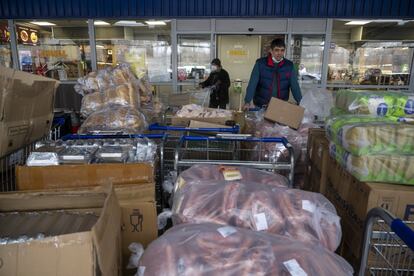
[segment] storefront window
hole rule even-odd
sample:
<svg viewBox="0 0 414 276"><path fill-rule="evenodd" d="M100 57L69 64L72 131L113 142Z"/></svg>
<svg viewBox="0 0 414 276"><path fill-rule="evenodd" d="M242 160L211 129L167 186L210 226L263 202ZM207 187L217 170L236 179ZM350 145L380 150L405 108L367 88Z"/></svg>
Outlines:
<svg viewBox="0 0 414 276"><path fill-rule="evenodd" d="M13 66L12 62L10 44L10 33L8 27L7 20L0 20L0 66L11 67Z"/></svg>
<svg viewBox="0 0 414 276"><path fill-rule="evenodd" d="M298 76L301 83L319 84L321 81L322 66L324 42L324 37L319 35L293 35L291 45L292 56L292 60L294 64L298 71Z"/></svg>
<svg viewBox="0 0 414 276"><path fill-rule="evenodd" d="M26 20L24 21L16 21L16 28L20 69L24 71L49 77L61 80L69 80L81 77L91 71L90 52L87 20L71 21L73 20L49 21L42 21Z"/></svg>
<svg viewBox="0 0 414 276"><path fill-rule="evenodd" d="M170 37L171 25L169 21L116 21L107 20L103 21L95 21L95 30L98 70L107 66L115 66L121 63L129 63L137 76L147 74L150 82L154 83L171 81L171 41Z"/></svg>
<svg viewBox="0 0 414 276"><path fill-rule="evenodd" d="M362 25L353 25L359 23L354 21L348 21L334 20L332 40L329 52L328 79L328 83L333 84L379 85L394 85L398 86L409 85L409 79L413 50L414 42L413 22L377 20L361 22Z"/></svg>
<svg viewBox="0 0 414 276"><path fill-rule="evenodd" d="M198 82L203 80L207 78L210 73L210 65L211 59L210 55L211 49L210 34L202 35L183 34L178 36L178 67L177 71L178 79L179 83L186 85L193 85L193 83L196 88L198 86Z"/></svg>

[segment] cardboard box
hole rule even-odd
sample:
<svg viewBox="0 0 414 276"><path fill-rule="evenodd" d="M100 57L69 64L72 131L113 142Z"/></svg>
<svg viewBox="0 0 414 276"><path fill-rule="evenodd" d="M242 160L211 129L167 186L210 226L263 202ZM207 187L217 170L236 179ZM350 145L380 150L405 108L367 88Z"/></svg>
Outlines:
<svg viewBox="0 0 414 276"><path fill-rule="evenodd" d="M304 114L304 108L300 106L292 104L282 100L272 97L270 101L264 116L265 119L285 125L295 129L298 129L302 121Z"/></svg>
<svg viewBox="0 0 414 276"><path fill-rule="evenodd" d="M122 211L122 245L123 259L127 261L130 254L128 247L131 242L139 242L145 247L151 242L156 239L158 235L157 222L157 216L155 198L155 187L154 183L146 183L148 184L132 185L115 187L115 191Z"/></svg>
<svg viewBox="0 0 414 276"><path fill-rule="evenodd" d="M232 116L227 117L211 118L198 118L200 117L192 118L186 118L174 116L171 119L171 121L172 125L177 126L188 126L191 120L192 121L205 122L214 124L225 125L226 122L229 121L234 120L234 117Z"/></svg>
<svg viewBox="0 0 414 276"><path fill-rule="evenodd" d="M53 118L53 111L55 92L59 83L56 80L3 67L0 67L0 106L0 157L20 148L45 136L49 131L51 127Z"/></svg>
<svg viewBox="0 0 414 276"><path fill-rule="evenodd" d="M135 184L154 182L154 165L151 163L129 163L127 164L109 163L107 164L90 164L70 165L48 166L33 167L25 166L18 166L16 169L16 181L18 190L33 190L56 189L95 186L110 183L114 185Z"/></svg>
<svg viewBox="0 0 414 276"><path fill-rule="evenodd" d="M192 128L232 128L230 127L222 124L218 124L206 122L195 120L191 120L189 124L189 127Z"/></svg>
<svg viewBox="0 0 414 276"><path fill-rule="evenodd" d="M86 231L57 235L27 242L0 244L0 275L28 275L33 276L56 275L83 275L87 276L106 275L118 275L120 270L120 229L121 211L113 191L109 190L108 192L84 191L41 192L33 193L25 192L6 194L0 194L0 211L3 215L9 212L40 212L45 211L52 212L61 210L72 211L77 214L85 212L98 214L99 218L90 230Z"/></svg>

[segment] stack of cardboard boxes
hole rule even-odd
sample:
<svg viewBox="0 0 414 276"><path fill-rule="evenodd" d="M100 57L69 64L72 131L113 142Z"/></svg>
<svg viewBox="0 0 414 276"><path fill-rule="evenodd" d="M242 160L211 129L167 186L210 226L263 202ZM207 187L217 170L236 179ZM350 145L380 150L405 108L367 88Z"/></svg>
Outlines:
<svg viewBox="0 0 414 276"><path fill-rule="evenodd" d="M329 145L323 130L315 129L310 131L309 138L309 148L308 152L309 164L307 175L308 180L306 189L322 193L334 204L341 219L343 234L342 244L338 252L343 256L356 268L360 265L361 249L363 239L365 218L369 210L376 207L381 207L387 209L396 216L404 220L414 220L414 189L410 186L385 183L376 183L360 182L348 172L329 155Z"/></svg>

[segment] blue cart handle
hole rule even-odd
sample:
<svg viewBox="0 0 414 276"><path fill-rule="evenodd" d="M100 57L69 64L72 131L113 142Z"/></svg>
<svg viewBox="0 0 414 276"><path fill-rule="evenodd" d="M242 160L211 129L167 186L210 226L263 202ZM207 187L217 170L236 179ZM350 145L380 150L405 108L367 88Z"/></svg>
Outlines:
<svg viewBox="0 0 414 276"><path fill-rule="evenodd" d="M106 135L102 134L94 135L85 135L73 134L70 134L66 135L61 138L63 141L70 140L77 140L98 139L115 139L136 138L140 138L157 139L161 139L165 137L167 135L163 134L131 134L111 135Z"/></svg>
<svg viewBox="0 0 414 276"><path fill-rule="evenodd" d="M158 123L154 123L149 126L149 130L152 131L156 130L159 131L192 131L213 132L221 132L234 133L238 133L240 128L238 125L237 125L233 127L223 128L195 128L180 126L167 126L159 125Z"/></svg>
<svg viewBox="0 0 414 276"><path fill-rule="evenodd" d="M402 220L397 218L393 220L391 224L391 228L405 243L410 249L414 251L414 231L405 224Z"/></svg>
<svg viewBox="0 0 414 276"><path fill-rule="evenodd" d="M252 137L222 137L224 138L217 137L213 137L191 136L183 136L182 135L181 140L186 141L237 141L256 142L277 143L282 143L286 148L291 147L293 147L291 145L285 137L264 137L260 138Z"/></svg>

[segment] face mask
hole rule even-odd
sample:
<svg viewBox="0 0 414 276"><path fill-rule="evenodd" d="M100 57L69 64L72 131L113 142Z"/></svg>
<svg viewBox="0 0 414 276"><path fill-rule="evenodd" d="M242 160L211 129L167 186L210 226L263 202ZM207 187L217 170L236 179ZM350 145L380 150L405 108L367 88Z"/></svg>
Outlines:
<svg viewBox="0 0 414 276"><path fill-rule="evenodd" d="M284 59L282 57L281 60L277 61L279 60L275 60L277 59L272 56L272 59L274 63L278 63Z"/></svg>
<svg viewBox="0 0 414 276"><path fill-rule="evenodd" d="M216 65L211 65L211 71L216 71L218 68Z"/></svg>

